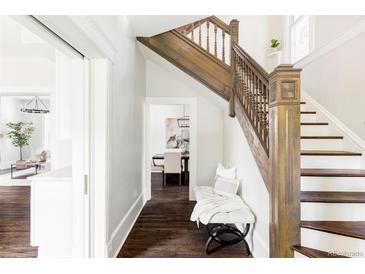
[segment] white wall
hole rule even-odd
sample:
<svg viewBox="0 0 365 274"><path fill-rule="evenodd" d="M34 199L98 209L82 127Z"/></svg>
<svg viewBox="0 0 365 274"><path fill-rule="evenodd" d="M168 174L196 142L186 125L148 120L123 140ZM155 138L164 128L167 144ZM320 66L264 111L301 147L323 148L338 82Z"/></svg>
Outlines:
<svg viewBox="0 0 365 274"><path fill-rule="evenodd" d="M109 158L109 194L107 198L108 204L108 229L107 233L108 249L108 256L113 256L119 249L126 237L136 217L143 206L142 191L143 136L143 106L145 95L145 62L135 39L131 32L127 16L93 16L93 18L117 51L115 59L111 69L112 84L109 96L109 136L108 145L110 153Z"/></svg>
<svg viewBox="0 0 365 274"><path fill-rule="evenodd" d="M228 110L225 116L224 114L224 163L226 167L237 167L238 173L238 177L241 181L239 191L241 197L245 200L252 210L256 217L256 221L253 237L253 251L254 257L269 257L269 194L254 158L251 152L250 147L243 133L243 131L237 119L228 117Z"/></svg>
<svg viewBox="0 0 365 274"><path fill-rule="evenodd" d="M363 32L354 38L349 40L316 59L303 65L299 64L303 69L301 76L302 78L302 88L325 108L347 126L361 138L365 141L365 118L364 114L365 90L364 68L365 58L365 33ZM317 47L332 41L345 31L356 25L363 16L315 16L316 43Z"/></svg>
<svg viewBox="0 0 365 274"><path fill-rule="evenodd" d="M208 93L212 94L213 92L199 84L194 89L174 75L183 73L171 64L167 64L163 62L168 68L168 70L147 59L147 97L188 97L197 99L197 185L211 185L215 172L218 163L223 161L223 111L221 107L209 99ZM196 80L190 77L184 80L196 82Z"/></svg>
<svg viewBox="0 0 365 274"><path fill-rule="evenodd" d="M314 49L317 49L334 39L339 35L345 32L352 26L360 21L360 20L365 19L365 16L355 15L345 16L347 15L340 15L332 16L334 15L326 16L320 15L318 16L314 16Z"/></svg>
<svg viewBox="0 0 365 274"><path fill-rule="evenodd" d="M270 60L268 59L268 55L270 52L270 39L275 38L282 42L283 38L283 34L282 30L284 17L282 16L265 16L267 15L251 16L233 15L231 16L217 16L228 24L229 24L230 20L235 19L239 20L239 45L252 57L262 66L269 72L271 68Z"/></svg>
<svg viewBox="0 0 365 274"><path fill-rule="evenodd" d="M26 94L30 89L35 88L32 92L40 93L45 90L52 90L55 82L54 65L54 59L55 51L53 47L29 31L9 16L0 16L0 93L8 92L16 89L19 95L19 90Z"/></svg>

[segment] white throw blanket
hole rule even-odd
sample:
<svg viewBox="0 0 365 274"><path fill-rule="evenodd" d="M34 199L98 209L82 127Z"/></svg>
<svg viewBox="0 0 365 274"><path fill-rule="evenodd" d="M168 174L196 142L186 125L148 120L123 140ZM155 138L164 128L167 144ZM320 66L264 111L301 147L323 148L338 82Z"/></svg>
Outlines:
<svg viewBox="0 0 365 274"><path fill-rule="evenodd" d="M218 195L211 195L203 199L199 200L195 206L191 216L191 221L196 221L199 227L199 222L204 223L202 224L207 225L214 216L219 213L228 213L233 211L242 209L246 209L247 207L243 202L239 196L235 195L231 197L224 196Z"/></svg>

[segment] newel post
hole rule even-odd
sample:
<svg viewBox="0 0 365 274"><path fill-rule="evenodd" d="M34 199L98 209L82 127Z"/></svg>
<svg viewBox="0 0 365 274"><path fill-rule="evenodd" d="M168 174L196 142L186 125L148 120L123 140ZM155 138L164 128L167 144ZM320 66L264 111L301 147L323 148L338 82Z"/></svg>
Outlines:
<svg viewBox="0 0 365 274"><path fill-rule="evenodd" d="M235 63L234 52L233 47L234 43L238 43L239 35L239 21L235 19L231 20L229 25L231 41L231 44L230 49L231 47L230 56L231 76L231 85L229 95L229 116L231 117L235 117L234 104L234 93L233 88L234 90L235 72L236 74L235 69L236 68Z"/></svg>
<svg viewBox="0 0 365 274"><path fill-rule="evenodd" d="M270 206L270 257L293 257L294 253L290 246L300 243L300 139L300 69L294 69L292 65L280 65L270 74L269 83L270 90L269 101L269 141L270 145L269 150L270 175L271 181Z"/></svg>

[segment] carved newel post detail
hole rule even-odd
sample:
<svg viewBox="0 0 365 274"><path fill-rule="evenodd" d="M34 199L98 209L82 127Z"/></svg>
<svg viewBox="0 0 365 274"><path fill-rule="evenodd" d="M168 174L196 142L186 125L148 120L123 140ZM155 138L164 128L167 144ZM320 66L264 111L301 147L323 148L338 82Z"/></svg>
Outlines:
<svg viewBox="0 0 365 274"><path fill-rule="evenodd" d="M233 88L234 90L235 72L235 62L234 53L235 55L233 48L234 43L238 43L239 35L239 21L235 19L232 19L229 25L231 40L230 62L231 70L231 84L229 96L229 116L231 117L235 117L234 104L234 93Z"/></svg>
<svg viewBox="0 0 365 274"><path fill-rule="evenodd" d="M300 244L300 137L300 69L294 69L292 65L280 65L270 74L269 83L270 92L269 99L269 157L271 186L270 205L270 257L294 257L291 245Z"/></svg>

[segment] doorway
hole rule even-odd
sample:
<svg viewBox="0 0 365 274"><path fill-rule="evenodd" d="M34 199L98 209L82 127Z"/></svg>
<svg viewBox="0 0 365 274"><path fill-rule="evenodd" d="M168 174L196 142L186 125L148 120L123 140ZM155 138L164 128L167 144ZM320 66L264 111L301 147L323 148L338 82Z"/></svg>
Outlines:
<svg viewBox="0 0 365 274"><path fill-rule="evenodd" d="M150 200L152 197L152 184L159 189L170 184L183 185L187 188L189 200L194 200L194 187L196 186L197 140L197 106L195 98L152 97L146 98L145 111L145 175L144 192L145 200ZM174 153L175 152L181 153L181 170L180 174L175 172L171 174L166 174L164 164L165 151Z"/></svg>
<svg viewBox="0 0 365 274"><path fill-rule="evenodd" d="M0 203L16 204L13 199L23 199L19 205L23 211L20 216L16 215L16 207L13 215L9 211L7 222L10 228L13 221L23 223L19 242L13 241L0 243L10 249L1 247L2 252L1 257L64 257L87 256L89 243L88 206L88 195L85 195L85 178L88 174L89 158L89 92L88 87L89 61L79 52L31 16L1 16L1 73L0 98L2 102L0 129L1 161L1 177L7 180L1 188L6 194ZM27 140L16 140L16 135L10 132L27 132ZM16 153L20 149L21 153Z"/></svg>

